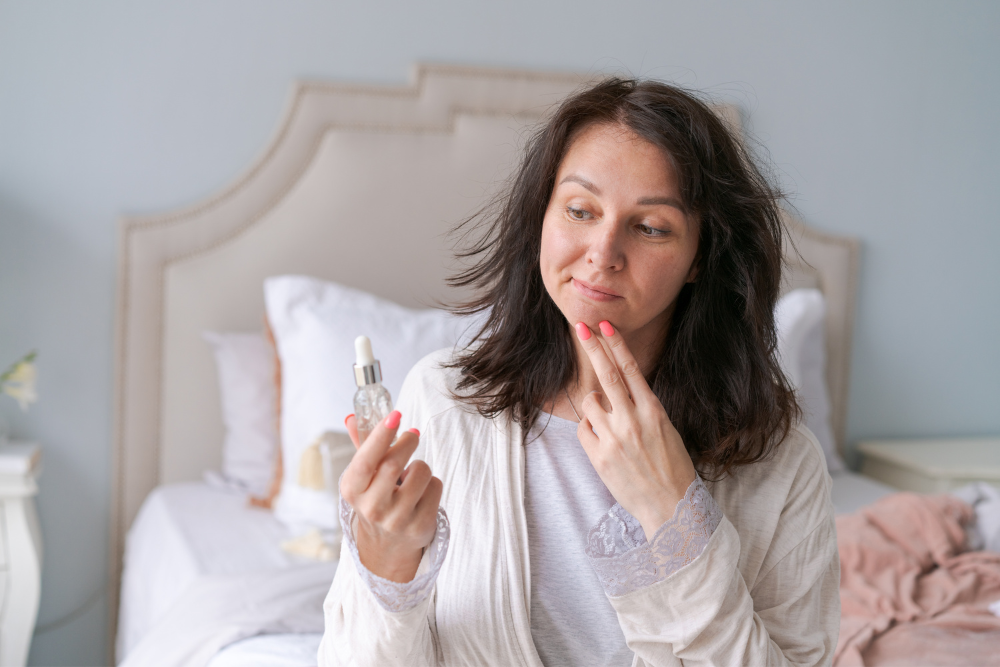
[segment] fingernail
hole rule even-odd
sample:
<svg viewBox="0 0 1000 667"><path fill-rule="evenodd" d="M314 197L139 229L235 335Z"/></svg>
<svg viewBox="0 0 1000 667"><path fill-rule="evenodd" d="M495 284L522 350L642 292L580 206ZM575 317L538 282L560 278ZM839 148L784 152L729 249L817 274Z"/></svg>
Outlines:
<svg viewBox="0 0 1000 667"><path fill-rule="evenodd" d="M384 421L384 425L386 428L393 429L397 428L399 425L401 417L401 413L397 410L393 410Z"/></svg>
<svg viewBox="0 0 1000 667"><path fill-rule="evenodd" d="M418 429L416 428L410 428L409 431L413 433L419 437L420 435L420 433Z"/></svg>
<svg viewBox="0 0 1000 667"><path fill-rule="evenodd" d="M346 427L347 422L350 418L355 416L353 412L346 417L344 421Z"/></svg>
<svg viewBox="0 0 1000 667"><path fill-rule="evenodd" d="M579 338L583 341L587 341L591 337L591 333L589 329L586 324L581 322L574 325Z"/></svg>
<svg viewBox="0 0 1000 667"><path fill-rule="evenodd" d="M603 321L599 323L599 327L602 333L605 337L609 337L614 335L614 330L611 324L607 321Z"/></svg>

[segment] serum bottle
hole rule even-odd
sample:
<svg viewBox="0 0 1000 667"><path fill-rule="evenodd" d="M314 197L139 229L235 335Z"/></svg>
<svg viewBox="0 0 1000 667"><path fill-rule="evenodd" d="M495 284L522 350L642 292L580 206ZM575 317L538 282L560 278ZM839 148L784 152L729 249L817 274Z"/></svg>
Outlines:
<svg viewBox="0 0 1000 667"><path fill-rule="evenodd" d="M358 432L359 443L363 443L374 428L391 413L393 408L390 394L381 383L382 377L379 361L374 359L369 337L361 335L355 340L356 360L354 367L355 380L358 388L354 398L354 409Z"/></svg>

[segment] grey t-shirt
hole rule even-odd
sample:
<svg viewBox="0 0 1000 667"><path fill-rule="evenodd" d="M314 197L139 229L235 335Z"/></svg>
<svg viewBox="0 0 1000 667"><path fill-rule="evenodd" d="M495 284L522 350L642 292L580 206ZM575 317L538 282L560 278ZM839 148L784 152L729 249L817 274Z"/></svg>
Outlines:
<svg viewBox="0 0 1000 667"><path fill-rule="evenodd" d="M577 667L600 666L626 667L632 663L633 653L628 648L616 614L585 552L588 533L614 504L615 500L594 469L576 435L577 423L543 413L529 434L525 447L525 507L527 522L531 582L530 627L535 646L545 667L572 666Z"/></svg>

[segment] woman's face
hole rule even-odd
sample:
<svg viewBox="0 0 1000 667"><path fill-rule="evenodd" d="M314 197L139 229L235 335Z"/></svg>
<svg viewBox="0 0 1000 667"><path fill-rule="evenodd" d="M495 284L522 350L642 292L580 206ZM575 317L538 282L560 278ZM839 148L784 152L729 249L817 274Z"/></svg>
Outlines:
<svg viewBox="0 0 1000 667"><path fill-rule="evenodd" d="M697 220L684 207L672 165L660 149L622 126L601 123L585 130L573 141L560 166L543 222L540 267L545 288L569 323L583 322L596 331L599 321L608 320L628 338L653 341L662 339L679 292L686 282L694 281L696 270L694 263L698 248Z"/></svg>

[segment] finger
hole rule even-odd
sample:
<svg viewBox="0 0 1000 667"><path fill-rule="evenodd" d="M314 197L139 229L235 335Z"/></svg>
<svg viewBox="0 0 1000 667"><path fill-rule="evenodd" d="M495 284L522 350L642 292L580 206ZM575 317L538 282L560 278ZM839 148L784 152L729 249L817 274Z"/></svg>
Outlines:
<svg viewBox="0 0 1000 667"><path fill-rule="evenodd" d="M634 356L628 348L623 336L607 321L602 321L598 324L602 335L612 355L613 360L617 367L632 398L633 402L640 400L645 401L655 397L646 381Z"/></svg>
<svg viewBox="0 0 1000 667"><path fill-rule="evenodd" d="M436 522L437 513L443 492L443 484L440 479L436 477L432 477L429 481L421 497L414 508L414 516L421 518L425 518L429 522Z"/></svg>
<svg viewBox="0 0 1000 667"><path fill-rule="evenodd" d="M579 423L577 431L578 439L588 455L590 451L596 449L600 443L599 437L596 433L592 423L588 417L584 416Z"/></svg>
<svg viewBox="0 0 1000 667"><path fill-rule="evenodd" d="M619 410L627 412L633 409L633 405L629 397L629 393L616 364L610 358L598 339L585 323L580 322L575 325L576 333L592 364L605 394L610 402L613 410Z"/></svg>
<svg viewBox="0 0 1000 667"><path fill-rule="evenodd" d="M378 469L369 487L369 491L381 495L387 495L391 494L406 469L409 460L419 443L419 433L413 429L401 434L396 442L388 451L378 465Z"/></svg>
<svg viewBox="0 0 1000 667"><path fill-rule="evenodd" d="M359 494L364 492L370 485L384 456L389 449L400 422L401 414L394 410L389 416L375 427L364 442L360 444L341 483L347 486L347 491L352 494Z"/></svg>
<svg viewBox="0 0 1000 667"><path fill-rule="evenodd" d="M418 460L413 462L405 471L403 482L399 487L396 494L396 503L400 510L408 514L412 512L418 502L423 495L426 488L432 478L431 468L424 462Z"/></svg>
<svg viewBox="0 0 1000 667"><path fill-rule="evenodd" d="M360 446L357 428L357 421L355 415L352 413L345 418L345 426L352 441L357 450Z"/></svg>
<svg viewBox="0 0 1000 667"><path fill-rule="evenodd" d="M584 416L589 422L592 432L598 433L598 438L600 433L610 433L609 418L610 414L602 402L602 397L600 392L594 391L587 394L581 403L581 410Z"/></svg>

